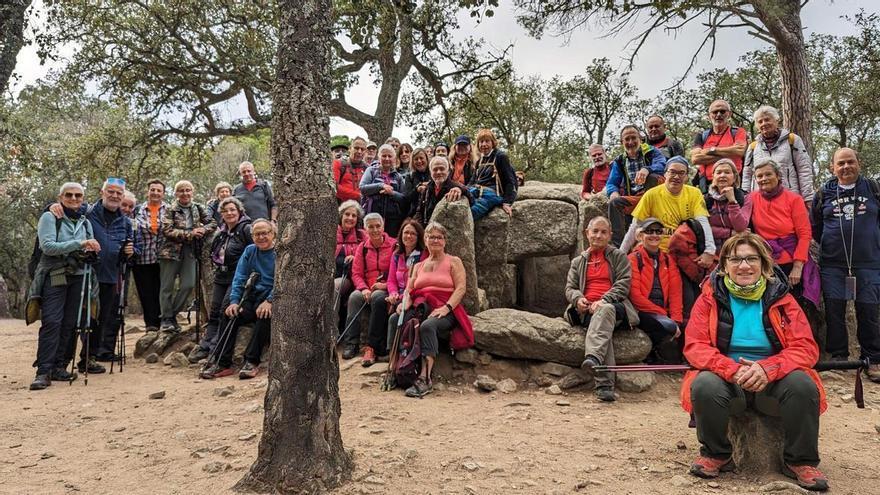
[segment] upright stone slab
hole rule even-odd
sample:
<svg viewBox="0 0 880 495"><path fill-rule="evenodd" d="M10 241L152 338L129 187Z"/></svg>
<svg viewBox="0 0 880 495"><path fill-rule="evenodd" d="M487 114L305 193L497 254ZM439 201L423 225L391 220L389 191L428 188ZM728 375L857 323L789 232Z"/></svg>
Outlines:
<svg viewBox="0 0 880 495"><path fill-rule="evenodd" d="M742 414L731 417L728 426L728 437L733 448L733 456L738 472L752 474L777 473L781 471L784 434L780 418L766 416L749 409Z"/></svg>
<svg viewBox="0 0 880 495"><path fill-rule="evenodd" d="M467 287L463 302L469 314L476 314L479 310L479 301L477 293L477 277L474 238L474 225L472 215L467 200L463 199L452 203L442 200L435 209L431 219L443 225L449 232L447 239L446 252L461 258L465 269L467 281Z"/></svg>
<svg viewBox="0 0 880 495"><path fill-rule="evenodd" d="M507 262L523 260L534 257L544 257L571 253L576 245L578 215L576 206L566 202L551 200L523 200L515 203L508 236Z"/></svg>
<svg viewBox="0 0 880 495"><path fill-rule="evenodd" d="M516 266L512 264L491 265L483 266L478 263L477 268L477 275L479 287L485 291L487 301L490 308L505 308L514 306L516 303L517 285Z"/></svg>
<svg viewBox="0 0 880 495"><path fill-rule="evenodd" d="M583 234L586 227L592 219L598 216L607 216L607 197L603 194L594 195L587 201L581 201L578 205L578 222L577 245L575 255L580 253L585 249L587 244Z"/></svg>
<svg viewBox="0 0 880 495"><path fill-rule="evenodd" d="M550 257L528 259L518 264L519 276L518 280L521 285L517 290L521 298L520 304L523 309L553 317L562 315L567 305L564 295L567 274L570 266L569 254Z"/></svg>
<svg viewBox="0 0 880 495"><path fill-rule="evenodd" d="M537 181L526 181L524 185L519 188L517 192L517 201L531 199L554 200L566 202L575 205L579 204L581 187L577 184L557 183L553 183Z"/></svg>
<svg viewBox="0 0 880 495"><path fill-rule="evenodd" d="M474 241L475 253L479 253L477 260L478 267L485 266L499 266L507 263L508 236L510 223L510 217L500 208L495 208L487 215L474 224Z"/></svg>

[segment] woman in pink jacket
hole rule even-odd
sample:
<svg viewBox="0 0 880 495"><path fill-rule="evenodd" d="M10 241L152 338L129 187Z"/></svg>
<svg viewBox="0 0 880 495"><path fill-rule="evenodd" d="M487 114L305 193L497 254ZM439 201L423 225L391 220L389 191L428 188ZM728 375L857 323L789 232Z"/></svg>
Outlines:
<svg viewBox="0 0 880 495"><path fill-rule="evenodd" d="M398 236L396 247L391 259L388 282L388 295L385 301L389 303L389 314L387 339L386 343L390 350L399 320L396 310L397 305L401 302L403 293L406 287L411 267L429 256L424 244L424 229L419 222L413 219L407 219L403 223Z"/></svg>

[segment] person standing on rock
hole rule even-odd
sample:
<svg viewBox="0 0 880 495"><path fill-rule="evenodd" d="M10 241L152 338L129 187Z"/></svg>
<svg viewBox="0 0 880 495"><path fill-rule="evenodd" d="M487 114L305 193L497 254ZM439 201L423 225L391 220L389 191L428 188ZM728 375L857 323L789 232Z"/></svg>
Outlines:
<svg viewBox="0 0 880 495"><path fill-rule="evenodd" d="M220 321L221 334L218 339L218 349L219 358L200 373L200 377L204 379L219 378L233 374L232 365L239 327L254 322L253 332L244 354L244 363L239 372L239 379L250 379L259 375L262 353L270 341L274 280L276 254L275 247L277 228L274 223L266 219L258 219L252 223L252 232L254 243L246 247L238 262L229 295L229 304L226 308ZM241 299L247 282L252 273L257 273L258 277L247 300Z"/></svg>
<svg viewBox="0 0 880 495"><path fill-rule="evenodd" d="M430 166L431 180L419 197L414 217L423 225L427 225L430 221L437 204L444 198L451 202L456 201L464 195L470 204L474 204L474 200L467 187L453 180L449 174L449 164L446 157L439 156L431 159Z"/></svg>
<svg viewBox="0 0 880 495"><path fill-rule="evenodd" d="M516 198L517 192L517 179L513 168L506 153L498 150L498 141L491 129L481 129L477 134L476 138L478 150L481 156L476 164L476 168L468 184L469 190L474 199L471 209L474 221L484 217L495 207L500 206L508 216L512 215L512 205Z"/></svg>
<svg viewBox="0 0 880 495"><path fill-rule="evenodd" d="M277 220L278 210L271 187L265 180L258 179L253 164L248 161L244 161L239 166L239 172L241 181L232 192L232 195L238 199L244 205L245 213L251 218L255 219L264 218L274 222Z"/></svg>
<svg viewBox="0 0 880 495"><path fill-rule="evenodd" d="M600 144L593 144L589 146L588 152L592 165L585 170L582 179L582 184L581 199L588 200L594 195L604 192L610 172L610 168L604 146Z"/></svg>
<svg viewBox="0 0 880 495"><path fill-rule="evenodd" d="M817 194L812 207L812 235L820 245L820 276L826 311L827 331L826 351L836 360L847 360L849 355L849 346L846 317L847 301L854 301L857 324L857 334L862 357L871 361L867 374L872 381L880 383L880 294L880 190L880 184L875 180L862 176L858 152L849 148L840 148L833 154L831 167L835 177L826 182Z"/></svg>
<svg viewBox="0 0 880 495"><path fill-rule="evenodd" d="M714 164L721 158L728 158L733 161L739 174L743 172L743 159L748 143L748 137L745 129L732 126L730 122L732 115L732 111L730 105L727 101L718 99L712 102L708 109L707 116L712 126L695 135L691 150L691 159L698 169L693 179L692 184L700 189L702 193L706 193L712 181Z"/></svg>
<svg viewBox="0 0 880 495"><path fill-rule="evenodd" d="M585 358L581 366L586 374L593 375L595 365L615 365L612 337L614 329L620 326L634 326L638 324L638 315L628 298L630 292L632 272L629 260L623 252L609 244L612 235L610 222L607 218L600 216L592 219L584 232L589 244L585 251L573 259L566 280L565 297L569 304L563 317L572 325L586 327L585 348ZM595 373L596 394L599 399L606 402L615 401L613 373Z"/></svg>
<svg viewBox="0 0 880 495"><path fill-rule="evenodd" d="M163 219L163 227L164 241L160 249L159 255L161 274L160 304L162 316L161 330L165 332L175 332L180 330L175 317L182 310L196 285L196 264L199 260L203 242L217 228L206 207L193 201L194 188L190 181L182 180L175 184L175 200L167 210ZM178 289L175 293L175 282L179 279Z"/></svg>
<svg viewBox="0 0 880 495"><path fill-rule="evenodd" d="M764 240L756 234L742 233L733 236L722 246L718 268L710 274L692 310L685 334L684 356L694 369L687 372L681 385L681 405L695 417L697 437L701 445L700 456L691 464L690 473L701 478L715 478L722 472L734 469L731 443L728 437L728 419L752 406L762 413L780 417L784 433L783 474L794 479L804 488L821 491L828 490L827 478L816 467L820 461L818 452L819 416L827 407L824 389L818 374L812 369L818 360L819 351L806 315L790 292L788 277L775 263Z"/></svg>

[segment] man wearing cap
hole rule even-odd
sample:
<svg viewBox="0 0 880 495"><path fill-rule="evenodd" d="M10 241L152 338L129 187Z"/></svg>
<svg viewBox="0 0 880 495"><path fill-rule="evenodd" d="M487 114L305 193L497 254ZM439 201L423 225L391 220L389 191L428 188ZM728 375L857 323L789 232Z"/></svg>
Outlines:
<svg viewBox="0 0 880 495"><path fill-rule="evenodd" d="M344 135L337 135L332 137L330 142L331 148L331 155L333 160L344 158L346 155L349 147L351 143L348 137Z"/></svg>
<svg viewBox="0 0 880 495"><path fill-rule="evenodd" d="M468 184L474 171L474 165L477 159L475 151L472 148L470 138L466 135L459 135L454 142L454 154L449 161L451 165L450 175L453 181L462 184Z"/></svg>
<svg viewBox="0 0 880 495"><path fill-rule="evenodd" d="M244 161L239 166L239 173L242 181L234 188L233 195L243 204L246 214L253 219L265 218L274 222L277 220L278 211L271 187L266 181L257 178L253 164L248 161Z"/></svg>
<svg viewBox="0 0 880 495"><path fill-rule="evenodd" d="M366 151L364 155L364 161L367 166L373 165L377 158L378 147L377 143L372 141L368 141L366 145Z"/></svg>
<svg viewBox="0 0 880 495"><path fill-rule="evenodd" d="M598 194L604 191L610 172L610 168L604 147L600 144L593 144L589 146L588 152L592 165L584 170L582 181L582 187L581 198L588 201L594 194Z"/></svg>
<svg viewBox="0 0 880 495"><path fill-rule="evenodd" d="M361 196L359 186L361 178L368 165L365 161L367 149L367 143L365 139L361 137L355 137L352 141L350 147L350 154L348 158L342 158L333 161L333 177L337 187L336 196L337 200L340 204L345 201L349 200L360 201Z"/></svg>

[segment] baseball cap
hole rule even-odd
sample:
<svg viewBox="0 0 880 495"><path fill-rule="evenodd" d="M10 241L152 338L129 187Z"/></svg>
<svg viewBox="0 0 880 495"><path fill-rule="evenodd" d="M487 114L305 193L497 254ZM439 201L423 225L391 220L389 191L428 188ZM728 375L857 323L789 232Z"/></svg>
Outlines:
<svg viewBox="0 0 880 495"><path fill-rule="evenodd" d="M471 143L470 138L466 135L460 135L455 139L454 143L455 145L462 144L470 145Z"/></svg>

